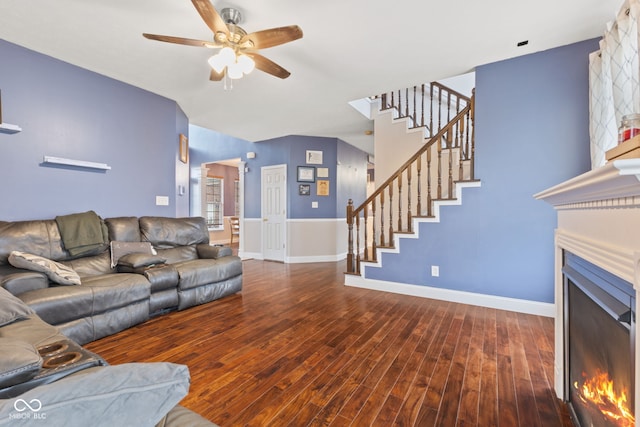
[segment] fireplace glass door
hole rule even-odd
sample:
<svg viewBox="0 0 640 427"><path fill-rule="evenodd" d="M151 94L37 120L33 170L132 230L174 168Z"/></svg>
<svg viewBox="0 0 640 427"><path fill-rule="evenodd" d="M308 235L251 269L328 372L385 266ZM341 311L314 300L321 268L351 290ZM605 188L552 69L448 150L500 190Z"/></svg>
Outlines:
<svg viewBox="0 0 640 427"><path fill-rule="evenodd" d="M635 426L634 413L634 339L634 320L635 292L631 284L604 273L594 265L574 256L565 258L565 338L565 387L574 420L580 427L619 426Z"/></svg>

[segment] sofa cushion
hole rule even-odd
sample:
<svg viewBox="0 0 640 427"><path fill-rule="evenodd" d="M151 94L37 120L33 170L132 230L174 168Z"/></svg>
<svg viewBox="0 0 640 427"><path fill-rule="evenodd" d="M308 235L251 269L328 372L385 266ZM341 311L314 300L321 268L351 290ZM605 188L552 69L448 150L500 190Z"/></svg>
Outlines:
<svg viewBox="0 0 640 427"><path fill-rule="evenodd" d="M86 277L115 273L116 271L110 264L110 253L107 251L97 255L78 258L72 260L64 261L63 264L70 266L73 270L77 272L83 282Z"/></svg>
<svg viewBox="0 0 640 427"><path fill-rule="evenodd" d="M4 388L19 384L29 380L35 376L40 371L43 361L37 349L31 344L25 341L14 338L0 338L0 388Z"/></svg>
<svg viewBox="0 0 640 427"><path fill-rule="evenodd" d="M0 264L7 264L9 255L11 251L16 250L39 255L52 260L61 260L69 257L69 255L64 249L57 225L54 220L34 220L32 221L18 221L10 222L0 221Z"/></svg>
<svg viewBox="0 0 640 427"><path fill-rule="evenodd" d="M120 258L126 255L133 253L138 253L150 255L154 255L157 254L153 248L150 242L133 242L113 241L110 243L111 261L111 266L114 267L118 264Z"/></svg>
<svg viewBox="0 0 640 427"><path fill-rule="evenodd" d="M3 288L0 288L0 327L16 321L17 320L26 318L34 313L33 309L31 308L21 300L13 295Z"/></svg>
<svg viewBox="0 0 640 427"><path fill-rule="evenodd" d="M118 261L118 265L126 267L133 269L144 267L148 267L166 263L166 259L158 255L147 254L143 253L131 253L121 257Z"/></svg>
<svg viewBox="0 0 640 427"><path fill-rule="evenodd" d="M179 289L189 289L205 285L222 281L242 274L242 263L237 256L227 256L217 259L201 259L179 262L172 265L178 272L180 278Z"/></svg>
<svg viewBox="0 0 640 427"><path fill-rule="evenodd" d="M117 217L113 218L107 218L104 220L108 230L109 238L112 241L140 242L141 238L138 220L138 217Z"/></svg>
<svg viewBox="0 0 640 427"><path fill-rule="evenodd" d="M196 247L199 258L207 258L214 259L226 256L229 256L233 254L231 247L227 246L213 246L206 244L200 244L196 246Z"/></svg>
<svg viewBox="0 0 640 427"><path fill-rule="evenodd" d="M34 425L34 419L23 420L17 417L19 408L29 409L24 406L25 401L41 414L46 414L45 424L68 427L83 426L155 426L188 392L190 380L187 366L168 363L132 363L127 364L89 368L68 376L58 381L32 389L15 398L4 400L5 404L0 405L0 425Z"/></svg>
<svg viewBox="0 0 640 427"><path fill-rule="evenodd" d="M53 325L58 325L82 318L95 316L106 311L126 306L142 300L148 299L150 295L150 285L144 276L138 274L118 273L84 278L82 285L69 287L54 287L23 293L19 297L32 308L45 321Z"/></svg>
<svg viewBox="0 0 640 427"><path fill-rule="evenodd" d="M205 220L201 217L176 218L160 217L150 217L148 216L139 218L140 230L143 240L151 242L155 248L172 248L180 246L189 246L204 243L209 243L209 235Z"/></svg>
<svg viewBox="0 0 640 427"><path fill-rule="evenodd" d="M80 284L80 277L72 268L65 265L40 256L18 251L12 251L9 256L8 260L10 264L16 267L44 273L52 281L64 285L76 285Z"/></svg>

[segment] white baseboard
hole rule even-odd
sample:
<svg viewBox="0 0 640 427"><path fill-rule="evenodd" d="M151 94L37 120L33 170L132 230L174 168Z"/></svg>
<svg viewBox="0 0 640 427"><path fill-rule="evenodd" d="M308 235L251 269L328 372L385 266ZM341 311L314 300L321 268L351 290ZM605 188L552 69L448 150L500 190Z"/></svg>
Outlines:
<svg viewBox="0 0 640 427"><path fill-rule="evenodd" d="M329 262L337 262L342 260L346 258L346 252L341 254L321 256L311 256L289 257L285 257L285 263L306 263Z"/></svg>
<svg viewBox="0 0 640 427"><path fill-rule="evenodd" d="M365 279L360 276L352 275L345 275L345 285L355 287L434 299L478 306L555 318L556 314L555 304L538 302L505 297L481 294L462 291L445 289L370 279Z"/></svg>
<svg viewBox="0 0 640 427"><path fill-rule="evenodd" d="M252 259L263 260L263 256L262 253L254 252L249 252L243 251L238 253L238 255L241 259L245 260L246 259Z"/></svg>

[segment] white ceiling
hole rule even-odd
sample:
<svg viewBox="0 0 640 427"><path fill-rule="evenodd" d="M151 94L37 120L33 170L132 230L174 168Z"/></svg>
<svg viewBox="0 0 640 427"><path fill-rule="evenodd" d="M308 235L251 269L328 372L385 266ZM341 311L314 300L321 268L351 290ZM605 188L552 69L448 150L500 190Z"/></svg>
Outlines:
<svg viewBox="0 0 640 427"><path fill-rule="evenodd" d="M241 26L248 32L295 24L303 28L304 38L260 52L293 73L285 80L257 71L235 83L232 91L224 91L222 82L210 82L207 60L215 51L205 48L169 44L145 39L142 32L209 40L212 35L189 0L0 0L0 38L142 88L177 101L193 124L251 141L258 141L292 134L337 137L370 152L373 138L364 134L373 125L347 103L371 95L469 72L476 66L604 35L606 22L614 19L623 0L496 0L474 1L397 0L393 2L377 0L335 0L313 1L287 0L212 0L217 10L230 6L240 9L244 16ZM516 42L530 40L526 47L516 47Z"/></svg>

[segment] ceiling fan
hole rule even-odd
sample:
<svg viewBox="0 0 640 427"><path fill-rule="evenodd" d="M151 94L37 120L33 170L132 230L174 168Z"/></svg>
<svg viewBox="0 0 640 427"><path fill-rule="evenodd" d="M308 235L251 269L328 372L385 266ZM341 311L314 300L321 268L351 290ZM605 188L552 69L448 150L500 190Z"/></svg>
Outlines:
<svg viewBox="0 0 640 427"><path fill-rule="evenodd" d="M232 79L241 78L244 74L248 74L254 67L262 71L282 79L289 77L290 72L274 62L259 54L258 50L276 46L302 38L303 34L301 28L296 25L275 28L249 33L240 27L241 14L239 10L232 8L223 8L220 15L208 0L191 0L201 17L213 33L213 40L209 41L170 36L142 33L148 39L184 45L213 48L220 49L219 53L208 59L211 66L210 81L220 81L226 76Z"/></svg>

